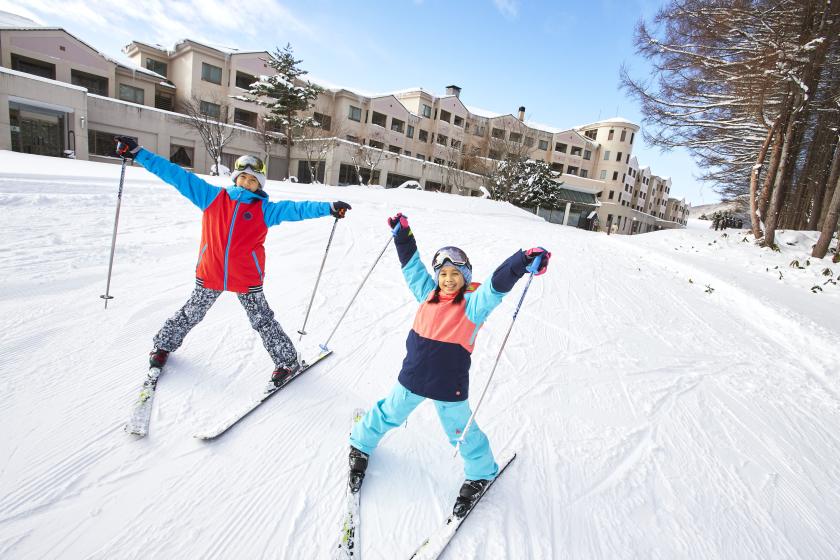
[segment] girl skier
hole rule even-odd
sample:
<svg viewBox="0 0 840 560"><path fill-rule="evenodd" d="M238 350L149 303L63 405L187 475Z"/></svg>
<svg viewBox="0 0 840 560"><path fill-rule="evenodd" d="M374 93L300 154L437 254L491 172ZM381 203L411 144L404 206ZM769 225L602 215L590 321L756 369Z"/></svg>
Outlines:
<svg viewBox="0 0 840 560"><path fill-rule="evenodd" d="M445 247L437 251L432 260L433 278L420 259L415 238L406 217L400 213L387 220L394 231L395 243L405 279L415 298L421 303L406 342L407 352L397 383L386 398L378 401L353 429L350 438L350 488L353 493L360 489L369 457L387 431L401 425L415 408L426 398L433 399L441 423L451 444L455 446L471 415L468 399L470 358L477 332L490 313L526 272L526 267L538 256L542 257L538 274L545 273L551 253L539 247L515 253L501 264L485 284L471 283L472 267L465 253L456 247ZM465 479L453 511L457 517L466 513L488 484L499 472L487 438L477 425L472 425L460 447L460 453L464 461Z"/></svg>
<svg viewBox="0 0 840 560"><path fill-rule="evenodd" d="M202 210L202 237L196 272L196 286L186 304L166 321L153 340L154 347L150 354L150 366L163 368L169 353L178 349L189 331L199 323L223 291L235 292L246 312L252 326L259 334L275 366L270 380L279 387L289 379L299 367L299 359L293 344L276 319L263 293L265 270L265 252L263 244L269 227L285 221L295 221L331 215L342 219L351 205L344 202L270 202L264 190L266 167L260 158L244 155L236 160L231 178L235 184L225 188L212 185L177 165L139 146L134 138L120 135L116 139L118 155L135 160L148 170L170 184Z"/></svg>

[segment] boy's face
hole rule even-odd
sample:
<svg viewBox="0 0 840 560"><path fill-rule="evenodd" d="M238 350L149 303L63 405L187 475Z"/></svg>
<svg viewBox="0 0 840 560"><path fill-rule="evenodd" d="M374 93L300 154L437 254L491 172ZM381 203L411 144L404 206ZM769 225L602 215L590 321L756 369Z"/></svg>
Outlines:
<svg viewBox="0 0 840 560"><path fill-rule="evenodd" d="M238 175L235 183L236 185L252 192L256 192L260 188L260 184L257 178L247 173L243 172Z"/></svg>
<svg viewBox="0 0 840 560"><path fill-rule="evenodd" d="M465 283L463 275L454 267L445 265L440 269L438 282L442 293L446 295L453 295L458 293Z"/></svg>

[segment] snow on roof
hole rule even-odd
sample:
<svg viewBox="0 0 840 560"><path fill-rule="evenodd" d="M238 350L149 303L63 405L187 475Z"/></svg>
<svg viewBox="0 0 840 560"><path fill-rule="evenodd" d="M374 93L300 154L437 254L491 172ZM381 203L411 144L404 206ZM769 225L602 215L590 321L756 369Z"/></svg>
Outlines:
<svg viewBox="0 0 840 560"><path fill-rule="evenodd" d="M493 118L498 117L504 114L494 112L476 107L472 106L465 105L468 110L475 115L486 118Z"/></svg>
<svg viewBox="0 0 840 560"><path fill-rule="evenodd" d="M546 124L540 123L533 121L527 120L523 123L529 127L554 134L557 133L563 132L563 130Z"/></svg>

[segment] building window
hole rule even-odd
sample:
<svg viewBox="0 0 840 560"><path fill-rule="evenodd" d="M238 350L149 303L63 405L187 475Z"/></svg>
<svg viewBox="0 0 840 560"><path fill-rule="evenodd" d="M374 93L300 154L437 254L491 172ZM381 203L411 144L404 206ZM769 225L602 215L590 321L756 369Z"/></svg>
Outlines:
<svg viewBox="0 0 840 560"><path fill-rule="evenodd" d="M493 159L497 160L501 159L501 154L499 150L491 149L489 151L488 158Z"/></svg>
<svg viewBox="0 0 840 560"><path fill-rule="evenodd" d="M539 140L538 147L538 149L543 150L548 150L548 148L549 144L547 140Z"/></svg>
<svg viewBox="0 0 840 560"><path fill-rule="evenodd" d="M626 156L625 164L629 164L630 153L629 152Z"/></svg>
<svg viewBox="0 0 840 560"><path fill-rule="evenodd" d="M608 197L609 200L613 200L614 196L614 191L610 189Z"/></svg>
<svg viewBox="0 0 840 560"><path fill-rule="evenodd" d="M414 126L410 125L408 125L406 129L406 136L413 139L415 130Z"/></svg>
<svg viewBox="0 0 840 560"><path fill-rule="evenodd" d="M556 143L555 146L555 151L557 151L561 153L566 153L568 147L567 144L563 143Z"/></svg>
<svg viewBox="0 0 840 560"><path fill-rule="evenodd" d="M418 133L418 140L422 142L428 142L428 131L420 129Z"/></svg>
<svg viewBox="0 0 840 560"><path fill-rule="evenodd" d="M349 108L348 118L353 121L360 122L361 120L361 108L350 105Z"/></svg>
<svg viewBox="0 0 840 560"><path fill-rule="evenodd" d="M611 155L611 151L610 150L606 150L604 153L604 161L608 161Z"/></svg>
<svg viewBox="0 0 840 560"><path fill-rule="evenodd" d="M355 136L351 135L346 135L346 140L355 143L359 143L359 138Z"/></svg>
<svg viewBox="0 0 840 560"><path fill-rule="evenodd" d="M436 138L436 142L441 145L446 146L448 139L448 137L444 135L438 134Z"/></svg>
<svg viewBox="0 0 840 560"><path fill-rule="evenodd" d="M126 101L138 104L144 104L144 89L135 87L125 84L119 84L119 91L118 95L120 100Z"/></svg>
<svg viewBox="0 0 840 560"><path fill-rule="evenodd" d="M104 77L83 72L76 70L71 70L71 84L86 88L91 93L106 96L108 95L108 79Z"/></svg>
<svg viewBox="0 0 840 560"><path fill-rule="evenodd" d="M615 130L611 129L608 134L608 141L609 141L613 140L614 136L614 131Z"/></svg>
<svg viewBox="0 0 840 560"><path fill-rule="evenodd" d="M377 141L373 140L369 140L368 143L369 146L376 149L384 149L384 143Z"/></svg>
<svg viewBox="0 0 840 560"><path fill-rule="evenodd" d="M378 126L385 127L387 122L387 115L373 111L371 118L371 123Z"/></svg>
<svg viewBox="0 0 840 560"><path fill-rule="evenodd" d="M174 144L170 144L170 162L174 163L183 167L193 167L194 151L193 147L182 146Z"/></svg>
<svg viewBox="0 0 840 560"><path fill-rule="evenodd" d="M612 180L615 181L618 179L618 172L616 171L613 172Z"/></svg>
<svg viewBox="0 0 840 560"><path fill-rule="evenodd" d="M433 162L436 164L440 165L444 165L445 163L443 159L439 158L434 158Z"/></svg>
<svg viewBox="0 0 840 560"><path fill-rule="evenodd" d="M393 153L400 154L401 152L401 147L393 145L389 145L388 151Z"/></svg>
<svg viewBox="0 0 840 560"><path fill-rule="evenodd" d="M485 135L485 127L476 125L473 131L473 135L481 137Z"/></svg>
<svg viewBox="0 0 840 560"><path fill-rule="evenodd" d="M451 113L447 111L441 109L440 112L440 117L439 115L440 120L449 123L451 119Z"/></svg>
<svg viewBox="0 0 840 560"><path fill-rule="evenodd" d="M222 68L206 63L202 63L202 67L201 80L217 84L221 84Z"/></svg>
<svg viewBox="0 0 840 560"><path fill-rule="evenodd" d="M317 112L314 112L313 116L315 121L314 126L318 127L324 130L329 131L331 128L331 117Z"/></svg>
<svg viewBox="0 0 840 560"><path fill-rule="evenodd" d="M597 136L597 129L595 130L589 130L585 132L585 136L593 140L595 140Z"/></svg>
<svg viewBox="0 0 840 560"><path fill-rule="evenodd" d="M146 68L151 71L166 77L168 68L167 67L167 63L148 58L147 57L146 62Z"/></svg>
<svg viewBox="0 0 840 560"><path fill-rule="evenodd" d="M634 140L635 133L634 132L632 133L631 134L630 144L632 145Z"/></svg>
<svg viewBox="0 0 840 560"><path fill-rule="evenodd" d="M391 125L391 130L399 133L403 133L405 128L405 122L396 118L392 118Z"/></svg>
<svg viewBox="0 0 840 560"><path fill-rule="evenodd" d="M464 118L456 115L454 117L453 124L456 126L463 127L464 125Z"/></svg>
<svg viewBox="0 0 840 560"><path fill-rule="evenodd" d="M212 103L205 101L200 101L200 113L207 116L212 118L219 119L221 112L221 106L218 104Z"/></svg>
<svg viewBox="0 0 840 560"><path fill-rule="evenodd" d="M588 170L584 169L583 168L580 172L580 177L587 178L588 176Z"/></svg>
<svg viewBox="0 0 840 560"><path fill-rule="evenodd" d="M256 128L257 118L257 113L256 113L236 108L234 110L234 123L254 128Z"/></svg>
<svg viewBox="0 0 840 560"><path fill-rule="evenodd" d="M582 147L577 146L573 146L570 153L571 156L581 156L582 152Z"/></svg>
<svg viewBox="0 0 840 560"><path fill-rule="evenodd" d="M512 142L521 143L522 139L522 133L510 132L509 136L509 140Z"/></svg>
<svg viewBox="0 0 840 560"><path fill-rule="evenodd" d="M616 161L620 162L622 158L622 152L617 152Z"/></svg>
<svg viewBox="0 0 840 560"><path fill-rule="evenodd" d="M174 94L167 92L156 91L155 96L155 108L170 111L174 110Z"/></svg>
<svg viewBox="0 0 840 560"><path fill-rule="evenodd" d="M552 170L561 174L564 172L564 165L560 163L552 163L550 167L551 167Z"/></svg>
<svg viewBox="0 0 840 560"><path fill-rule="evenodd" d="M427 160L426 159L425 155L417 153L415 157L420 160L423 161Z"/></svg>
<svg viewBox="0 0 840 560"><path fill-rule="evenodd" d="M89 152L94 155L107 156L116 157L114 138L116 134L90 129L88 129L88 140ZM135 137L131 137L136 141L139 140Z"/></svg>
<svg viewBox="0 0 840 560"><path fill-rule="evenodd" d="M421 115L426 118L430 118L432 113L432 109L430 105L422 104L421 109Z"/></svg>
<svg viewBox="0 0 840 560"><path fill-rule="evenodd" d="M591 158L591 151L589 150L584 150L583 159L586 160L590 160Z"/></svg>
<svg viewBox="0 0 840 560"><path fill-rule="evenodd" d="M502 129L496 128L492 128L491 135L493 138L503 140L505 139L505 131Z"/></svg>
<svg viewBox="0 0 840 560"><path fill-rule="evenodd" d="M43 77L54 80L56 76L55 65L42 61L19 56L15 54L11 54L12 69L18 71Z"/></svg>
<svg viewBox="0 0 840 560"><path fill-rule="evenodd" d="M450 146L453 148L458 149L461 147L461 141L453 138L450 142Z"/></svg>
<svg viewBox="0 0 840 560"><path fill-rule="evenodd" d="M525 139L525 145L528 147L533 147L535 140L533 137L526 136Z"/></svg>
<svg viewBox="0 0 840 560"><path fill-rule="evenodd" d="M599 178L602 180L604 180L606 179L606 175L607 171L605 170L601 170Z"/></svg>
<svg viewBox="0 0 840 560"><path fill-rule="evenodd" d="M410 151L406 150L405 149L404 154L405 156L410 157L412 156L412 153Z"/></svg>
<svg viewBox="0 0 840 560"><path fill-rule="evenodd" d="M579 168L574 166L569 166L566 171L566 174L574 175L578 175Z"/></svg>
<svg viewBox="0 0 840 560"><path fill-rule="evenodd" d="M258 81L256 77L252 75L243 72L237 71L236 74L235 83L236 87L246 90L249 90L252 84Z"/></svg>

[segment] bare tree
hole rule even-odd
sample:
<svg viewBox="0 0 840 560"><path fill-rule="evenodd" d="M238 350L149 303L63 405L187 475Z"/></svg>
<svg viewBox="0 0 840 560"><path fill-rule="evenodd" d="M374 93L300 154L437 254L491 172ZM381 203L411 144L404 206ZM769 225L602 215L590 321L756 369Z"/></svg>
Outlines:
<svg viewBox="0 0 840 560"><path fill-rule="evenodd" d="M314 120L306 123L303 127L297 144L304 154L310 176L314 182L318 182L318 171L322 163L325 163L329 155L339 143L342 135L342 127L339 123L333 126L331 122L320 122Z"/></svg>
<svg viewBox="0 0 840 560"><path fill-rule="evenodd" d="M379 165L383 162L396 157L398 154L387 151L384 147L383 137L380 132L375 130L368 141L368 145L360 144L351 156L351 161L355 169L358 180L360 185L370 184L373 180ZM363 171L366 171L368 175L368 181L364 181Z"/></svg>
<svg viewBox="0 0 840 560"><path fill-rule="evenodd" d="M215 97L209 101L201 100L194 95L190 100L182 103L180 112L187 116L180 119L183 123L192 128L198 133L210 158L215 162L215 168L211 174L220 174L221 160L224 147L233 139L237 132L236 128L227 123L232 110L228 100Z"/></svg>
<svg viewBox="0 0 840 560"><path fill-rule="evenodd" d="M269 167L272 151L272 146L281 144L284 137L281 133L275 131L272 123L262 117L258 117L255 130L259 140L263 148L263 159L267 167Z"/></svg>

